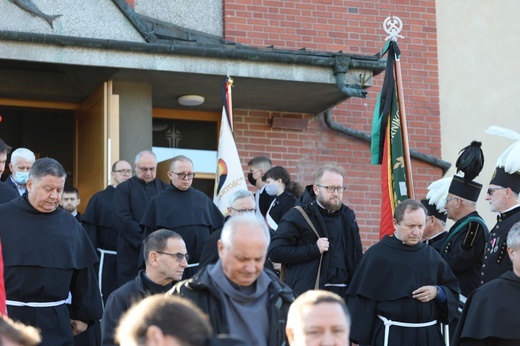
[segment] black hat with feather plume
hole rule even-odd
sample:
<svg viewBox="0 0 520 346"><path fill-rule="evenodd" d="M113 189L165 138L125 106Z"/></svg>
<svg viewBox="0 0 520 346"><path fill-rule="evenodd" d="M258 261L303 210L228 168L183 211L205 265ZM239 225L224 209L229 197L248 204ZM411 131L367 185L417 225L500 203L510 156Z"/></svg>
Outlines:
<svg viewBox="0 0 520 346"><path fill-rule="evenodd" d="M459 156L456 162L457 173L464 172L464 176L456 175L453 178L449 188L449 193L450 193L471 201L476 202L482 188L482 184L481 184L472 180L479 175L484 165L484 156L481 147L482 142L472 141L470 145L465 147L459 152Z"/></svg>

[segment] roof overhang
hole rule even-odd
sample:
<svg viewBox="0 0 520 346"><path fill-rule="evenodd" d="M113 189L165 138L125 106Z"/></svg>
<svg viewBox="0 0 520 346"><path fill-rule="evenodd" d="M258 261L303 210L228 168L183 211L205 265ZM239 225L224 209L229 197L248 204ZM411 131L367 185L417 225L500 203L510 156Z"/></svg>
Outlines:
<svg viewBox="0 0 520 346"><path fill-rule="evenodd" d="M317 114L343 101L350 96L363 96L359 90L371 86L373 76L384 69L385 61L376 56L353 56L348 54L282 50L231 45L219 45L179 42L160 43L134 42L5 31L0 31L0 41L2 45L0 52L0 69L2 73L2 82L0 86L0 97L35 99L69 102L81 102L102 82L107 80L149 83L153 91L153 108L189 109L178 104L177 99L180 95L193 94L204 96L206 100L202 106L198 106L196 110L217 111L222 107L221 93L223 78L228 75L234 78L233 103L234 108Z"/></svg>

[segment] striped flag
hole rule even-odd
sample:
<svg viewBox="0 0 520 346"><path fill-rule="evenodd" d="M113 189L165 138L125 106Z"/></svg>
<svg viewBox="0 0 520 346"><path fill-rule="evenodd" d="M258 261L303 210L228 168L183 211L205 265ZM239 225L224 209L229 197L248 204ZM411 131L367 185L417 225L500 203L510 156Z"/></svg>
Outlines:
<svg viewBox="0 0 520 346"><path fill-rule="evenodd" d="M406 133L403 134L403 130L396 89L396 82L394 74L394 62L401 55L396 41L388 41L383 50L383 55L388 53L386 71L382 89L377 101L373 116L371 151L372 155L372 164L381 164L381 176L382 196L380 230L380 238L387 234L393 234L393 215L396 205L410 196L407 186L407 170L405 158L405 152L403 144Z"/></svg>
<svg viewBox="0 0 520 346"><path fill-rule="evenodd" d="M220 129L216 176L213 201L225 216L227 213L228 201L230 196L235 192L239 190L247 190L247 185L244 176L232 130L233 121L232 116L231 87L233 82L230 77L226 77L223 83L223 108Z"/></svg>

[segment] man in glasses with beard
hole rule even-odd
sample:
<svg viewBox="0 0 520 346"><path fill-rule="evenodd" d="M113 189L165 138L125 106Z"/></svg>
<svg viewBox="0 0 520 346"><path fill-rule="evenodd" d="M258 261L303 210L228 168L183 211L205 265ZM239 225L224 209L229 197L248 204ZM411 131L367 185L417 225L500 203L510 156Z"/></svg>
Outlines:
<svg viewBox="0 0 520 346"><path fill-rule="evenodd" d="M284 264L286 282L293 290L296 296L310 289L323 289L334 292L343 297L356 267L362 256L362 245L360 239L359 231L354 212L343 203L344 182L342 169L333 165L326 165L319 168L313 175L313 185L307 186L303 195L296 203L297 207L293 208L284 215L273 238L270 248L269 257L271 261Z"/></svg>

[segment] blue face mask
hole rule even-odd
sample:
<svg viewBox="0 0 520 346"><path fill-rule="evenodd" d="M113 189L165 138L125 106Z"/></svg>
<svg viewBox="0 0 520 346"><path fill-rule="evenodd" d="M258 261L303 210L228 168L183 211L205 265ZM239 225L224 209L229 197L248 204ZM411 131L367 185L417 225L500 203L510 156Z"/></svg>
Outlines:
<svg viewBox="0 0 520 346"><path fill-rule="evenodd" d="M276 184L272 183L267 185L266 184L265 189L266 193L271 196L276 196L278 192L278 188Z"/></svg>
<svg viewBox="0 0 520 346"><path fill-rule="evenodd" d="M25 185L27 181L29 176L29 172L15 172L13 178L13 180L17 183L21 185Z"/></svg>

